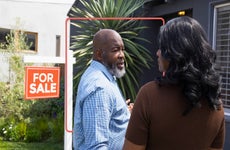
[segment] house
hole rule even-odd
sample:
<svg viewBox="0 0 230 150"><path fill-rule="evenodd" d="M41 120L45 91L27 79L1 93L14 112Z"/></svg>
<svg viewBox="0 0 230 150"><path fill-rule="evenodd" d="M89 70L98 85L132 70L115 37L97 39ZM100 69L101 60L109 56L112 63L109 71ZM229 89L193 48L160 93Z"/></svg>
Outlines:
<svg viewBox="0 0 230 150"><path fill-rule="evenodd" d="M65 21L67 17L67 13L75 0L0 0L0 19L1 17L0 26L0 43L5 43L5 36L13 29L18 29L23 31L26 35L29 42L32 42L32 45L29 50L25 50L21 52L24 55L48 56L51 57L57 56L64 57L65 55ZM5 57L6 53L0 51L0 70L1 74L0 77L1 81L7 81L8 79L9 71L8 73L9 67L7 61Z"/></svg>
<svg viewBox="0 0 230 150"><path fill-rule="evenodd" d="M164 18L166 22L170 19L183 15L186 15L194 18L199 21L204 28L207 33L210 42L217 53L217 64L221 66L220 74L222 75L222 96L223 104L225 109L226 127L226 133L225 150L230 149L230 66L230 4L230 0L145 0L145 4L143 6L138 12L142 17L160 17ZM156 52L158 48L156 43L157 39L157 35L159 31L160 26L163 25L161 21L146 21L142 23L150 28L144 30L140 33L140 37L148 39L151 43L143 45L152 52L153 60L156 60ZM149 70L145 69L143 74L140 78L141 85L147 82L152 80L159 75L157 61L154 61L153 67ZM79 0L75 0L74 6L81 7Z"/></svg>

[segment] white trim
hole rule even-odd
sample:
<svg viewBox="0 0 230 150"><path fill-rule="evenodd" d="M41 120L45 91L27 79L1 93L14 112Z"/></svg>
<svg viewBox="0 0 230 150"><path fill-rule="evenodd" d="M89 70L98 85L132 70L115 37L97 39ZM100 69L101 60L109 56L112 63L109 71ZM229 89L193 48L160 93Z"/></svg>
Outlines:
<svg viewBox="0 0 230 150"><path fill-rule="evenodd" d="M65 61L63 57L51 57L37 56L24 56L24 62L27 63L65 63Z"/></svg>
<svg viewBox="0 0 230 150"><path fill-rule="evenodd" d="M217 9L215 5L214 10L213 23L213 38L212 47L216 52L215 46L216 48L216 31L217 27L216 29L217 20L216 22L217 18L217 13L216 9Z"/></svg>
<svg viewBox="0 0 230 150"><path fill-rule="evenodd" d="M215 6L214 8L216 9L217 8L224 7L230 5L230 3L226 3L224 4L220 4Z"/></svg>
<svg viewBox="0 0 230 150"><path fill-rule="evenodd" d="M0 1L5 1L18 2L22 2L25 3L23 2L28 3L39 3L54 4L73 4L75 0L2 0Z"/></svg>
<svg viewBox="0 0 230 150"><path fill-rule="evenodd" d="M61 57L53 57L37 56L24 56L24 62L27 63L55 63L64 64L65 62L65 58ZM75 62L75 58L72 58L72 61L71 61L73 65Z"/></svg>

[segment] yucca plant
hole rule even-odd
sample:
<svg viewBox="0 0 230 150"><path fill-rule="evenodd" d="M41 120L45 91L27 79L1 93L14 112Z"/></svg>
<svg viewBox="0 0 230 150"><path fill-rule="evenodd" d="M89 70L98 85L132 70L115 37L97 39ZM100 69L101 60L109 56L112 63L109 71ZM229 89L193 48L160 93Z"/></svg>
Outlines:
<svg viewBox="0 0 230 150"><path fill-rule="evenodd" d="M73 38L73 42L70 48L74 50L74 55L76 58L76 64L75 64L77 72L76 76L74 76L74 89L76 89L79 82L81 76L90 63L92 59L92 42L94 34L100 29L108 28L116 30L121 36L124 42L125 47L126 67L126 75L122 78L117 81L125 97L134 100L136 96L136 91L139 86L138 79L143 68L149 68L151 63L152 59L150 52L144 47L139 43L144 41L149 42L142 38L138 37L139 32L147 27L140 25L140 21L136 20L84 20L77 19L72 21L72 25L76 28ZM144 4L144 0L90 0L86 1L84 0L80 0L82 7L80 8L73 6L71 10L70 16L77 18L93 18L122 17L120 18L129 17L134 17L134 12Z"/></svg>

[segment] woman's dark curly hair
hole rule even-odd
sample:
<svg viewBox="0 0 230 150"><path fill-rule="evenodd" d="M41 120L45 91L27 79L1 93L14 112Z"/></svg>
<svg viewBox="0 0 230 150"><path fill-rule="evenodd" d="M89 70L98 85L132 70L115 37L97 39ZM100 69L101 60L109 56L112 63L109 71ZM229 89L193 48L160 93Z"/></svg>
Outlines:
<svg viewBox="0 0 230 150"><path fill-rule="evenodd" d="M188 102L189 106L184 113L184 115L188 113L193 107L200 105L200 100L203 98L207 99L209 104L210 108L215 109L219 109L221 104L220 97L220 77L218 73L215 69L215 62L216 56L215 52L212 48L208 42L206 34L204 30L200 24L194 19L189 17L184 16L182 17L174 18L161 27L159 35L159 48L163 57L170 62L169 68L165 74L165 76L160 79L160 83L166 83L179 84L182 86L183 92Z"/></svg>

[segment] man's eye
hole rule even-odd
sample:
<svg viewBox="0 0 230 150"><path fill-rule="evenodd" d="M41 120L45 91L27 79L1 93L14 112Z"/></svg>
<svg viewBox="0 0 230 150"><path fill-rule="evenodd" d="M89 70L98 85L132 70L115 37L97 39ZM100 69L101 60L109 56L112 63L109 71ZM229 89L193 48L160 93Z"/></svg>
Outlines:
<svg viewBox="0 0 230 150"><path fill-rule="evenodd" d="M124 48L118 48L120 47L116 48L114 48L113 47L112 52L114 52L124 51Z"/></svg>
<svg viewBox="0 0 230 150"><path fill-rule="evenodd" d="M119 48L115 48L111 51L114 52L120 51L120 49Z"/></svg>

